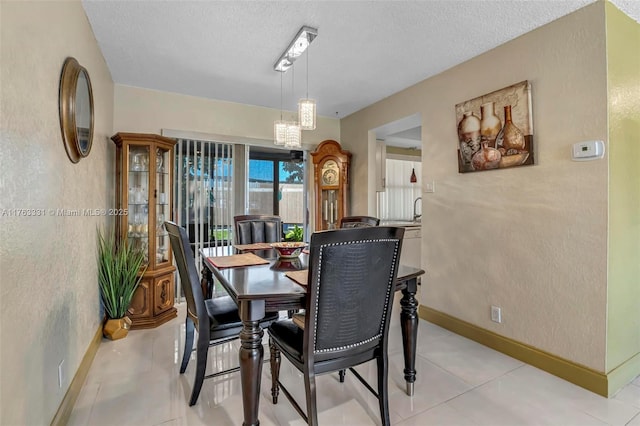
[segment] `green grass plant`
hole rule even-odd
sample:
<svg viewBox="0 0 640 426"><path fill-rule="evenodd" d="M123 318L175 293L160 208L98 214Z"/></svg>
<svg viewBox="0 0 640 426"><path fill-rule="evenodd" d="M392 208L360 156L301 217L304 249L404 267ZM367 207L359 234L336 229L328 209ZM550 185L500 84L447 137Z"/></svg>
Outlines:
<svg viewBox="0 0 640 426"><path fill-rule="evenodd" d="M125 240L117 244L115 238L114 233L110 233L106 236L98 230L98 277L102 303L109 319L118 319L124 317L146 268L144 252L138 248L134 248Z"/></svg>

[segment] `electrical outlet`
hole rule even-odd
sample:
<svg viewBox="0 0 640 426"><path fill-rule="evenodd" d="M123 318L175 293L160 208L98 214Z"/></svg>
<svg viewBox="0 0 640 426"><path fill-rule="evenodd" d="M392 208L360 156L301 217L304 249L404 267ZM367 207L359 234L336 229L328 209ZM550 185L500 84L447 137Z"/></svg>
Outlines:
<svg viewBox="0 0 640 426"><path fill-rule="evenodd" d="M501 308L496 306L491 306L491 320L497 323L501 323L502 321L501 312Z"/></svg>
<svg viewBox="0 0 640 426"><path fill-rule="evenodd" d="M58 382L59 388L62 388L64 381L64 368L63 370L64 363L64 359L59 363L58 368Z"/></svg>

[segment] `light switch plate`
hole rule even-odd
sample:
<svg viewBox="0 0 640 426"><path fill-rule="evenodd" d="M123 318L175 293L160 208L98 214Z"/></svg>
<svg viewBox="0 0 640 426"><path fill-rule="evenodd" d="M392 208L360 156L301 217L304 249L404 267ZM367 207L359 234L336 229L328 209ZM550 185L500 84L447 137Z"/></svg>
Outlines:
<svg viewBox="0 0 640 426"><path fill-rule="evenodd" d="M434 193L435 191L435 181L429 181L431 182L426 182L424 188L424 193Z"/></svg>

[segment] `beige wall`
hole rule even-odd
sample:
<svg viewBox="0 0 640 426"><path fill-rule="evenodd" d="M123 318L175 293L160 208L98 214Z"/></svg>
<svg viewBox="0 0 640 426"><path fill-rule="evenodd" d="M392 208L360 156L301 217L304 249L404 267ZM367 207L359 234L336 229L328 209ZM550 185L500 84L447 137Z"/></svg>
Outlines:
<svg viewBox="0 0 640 426"><path fill-rule="evenodd" d="M115 85L115 96L114 128L118 132L131 132L160 133L165 129L200 133L206 135L220 135L236 141L251 140L255 143L263 142L272 145L273 135L273 122L280 118L280 110L266 108L144 89L127 86ZM314 147L325 139L339 139L340 125L338 119L319 117L317 129L313 131L303 131L303 143L306 148Z"/></svg>
<svg viewBox="0 0 640 426"><path fill-rule="evenodd" d="M607 3L606 14L609 99L609 243L607 351L606 371L611 372L626 363L631 366L629 372L621 375L621 383L614 383L613 389L640 372L640 166L640 49L640 25L618 10L612 5Z"/></svg>
<svg viewBox="0 0 640 426"><path fill-rule="evenodd" d="M421 304L489 330L602 372L606 361L608 181L608 159L588 162L571 162L570 150L572 143L594 139L608 141L607 120L607 95L604 3L598 2L525 35L394 95L342 120L341 133L343 145L354 153L354 169L351 194L353 206L358 211L371 211L372 198L364 189L369 187L374 169L369 168L368 130L416 113L422 116L422 174L425 180L435 180L437 192L423 194L422 266L427 271L422 290ZM462 174L458 173L455 104L528 79L532 83L534 136L536 161L535 166ZM503 314L503 324L490 322L490 305L501 306Z"/></svg>
<svg viewBox="0 0 640 426"><path fill-rule="evenodd" d="M1 2L1 145L0 210L18 208L45 209L47 215L39 217L22 217L0 216L0 271L1 281L0 306L0 425L41 425L50 423L91 340L100 326L100 314L95 255L95 228L107 222L106 217L57 217L49 213L49 209L107 208L113 206L114 148L107 138L113 131L113 82L79 1L53 2ZM73 56L86 68L91 78L95 107L95 130L91 154L76 165L69 161L62 143L58 113L58 93L60 72L66 56ZM63 359L65 376L62 388L58 388L58 365Z"/></svg>

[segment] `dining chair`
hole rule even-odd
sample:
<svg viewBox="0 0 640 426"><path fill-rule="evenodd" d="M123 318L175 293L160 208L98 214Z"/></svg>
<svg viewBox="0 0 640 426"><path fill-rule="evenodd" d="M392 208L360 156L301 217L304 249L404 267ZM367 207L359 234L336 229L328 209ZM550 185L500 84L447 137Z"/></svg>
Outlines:
<svg viewBox="0 0 640 426"><path fill-rule="evenodd" d="M240 215L234 217L235 231L235 235L234 240L236 244L244 244L263 243L280 242L282 239L282 221L279 216L267 215Z"/></svg>
<svg viewBox="0 0 640 426"><path fill-rule="evenodd" d="M168 232L178 271L187 303L185 346L179 374L184 374L190 360L192 351L196 350L196 370L194 383L189 402L190 407L196 403L205 378L206 379L238 371L240 367L236 367L205 376L209 348L238 338L242 328L242 324L236 304L230 296L226 296L209 299L204 298L190 244L189 238L185 229L170 221L165 221L165 227ZM262 327L267 326L279 316L277 312L266 316L261 322ZM194 329L198 335L195 349L193 348L194 338Z"/></svg>
<svg viewBox="0 0 640 426"><path fill-rule="evenodd" d="M388 330L404 230L396 227L363 227L363 228L336 230L315 233L311 236L308 279L304 328L297 326L292 319L284 319L273 322L268 329L270 340L270 357L272 380L272 402L277 404L280 389L308 424L317 426L316 383L315 376L321 374L348 368L379 400L380 415L383 425L390 425L388 401ZM279 379L281 353L304 375L306 414ZM373 359L377 360L377 393L353 367Z"/></svg>
<svg viewBox="0 0 640 426"><path fill-rule="evenodd" d="M369 216L346 216L341 218L339 222L339 228L342 229L354 228L375 226L379 226L380 219L375 217ZM339 371L339 380L341 383L345 381L345 375L346 373L344 369Z"/></svg>
<svg viewBox="0 0 640 426"><path fill-rule="evenodd" d="M340 219L339 228L352 228L374 226L379 226L380 219L375 217L367 216L347 216Z"/></svg>

